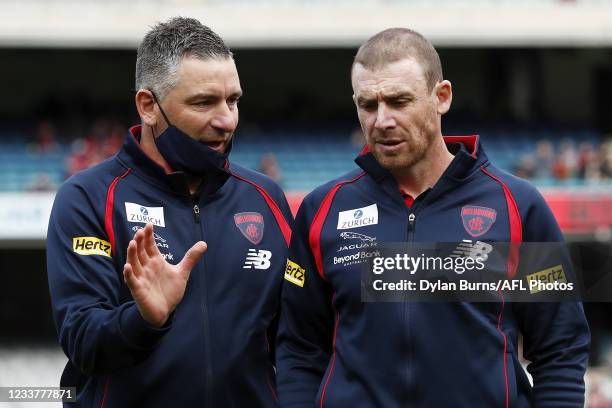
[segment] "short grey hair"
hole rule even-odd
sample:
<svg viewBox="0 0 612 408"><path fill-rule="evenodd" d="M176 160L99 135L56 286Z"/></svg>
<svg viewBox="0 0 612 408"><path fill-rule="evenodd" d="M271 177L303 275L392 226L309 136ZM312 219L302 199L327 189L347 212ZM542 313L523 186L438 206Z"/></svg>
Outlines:
<svg viewBox="0 0 612 408"><path fill-rule="evenodd" d="M135 80L135 90L146 89L153 91L159 100L163 100L169 91L175 86L178 79L177 72L181 60L186 57L194 57L199 59L232 58L233 54L220 37L208 27L202 24L197 19L181 17L174 17L167 21L156 24L145 36L138 48L136 61Z"/></svg>

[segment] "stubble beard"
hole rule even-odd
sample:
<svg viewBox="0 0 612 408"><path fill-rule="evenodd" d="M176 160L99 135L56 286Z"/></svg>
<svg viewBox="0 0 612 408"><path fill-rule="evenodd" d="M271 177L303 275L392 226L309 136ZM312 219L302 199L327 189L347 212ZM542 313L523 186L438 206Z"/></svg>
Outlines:
<svg viewBox="0 0 612 408"><path fill-rule="evenodd" d="M379 152L374 149L372 151L374 156L382 167L392 172L403 171L407 170L423 160L432 144L434 137L428 132L423 132L418 136L410 135L406 141L406 146L399 152L390 154Z"/></svg>

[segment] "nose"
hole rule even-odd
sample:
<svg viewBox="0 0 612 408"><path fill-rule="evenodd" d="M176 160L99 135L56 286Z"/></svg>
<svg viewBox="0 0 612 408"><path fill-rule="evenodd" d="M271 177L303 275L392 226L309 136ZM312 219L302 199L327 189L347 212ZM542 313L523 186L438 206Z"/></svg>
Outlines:
<svg viewBox="0 0 612 408"><path fill-rule="evenodd" d="M384 130L389 129L395 127L396 124L394 119L385 103L379 103L377 109L375 128L379 130Z"/></svg>
<svg viewBox="0 0 612 408"><path fill-rule="evenodd" d="M211 126L221 131L226 132L233 132L237 126L237 122L238 114L237 107L230 108L227 103L221 103L216 111L214 116L211 122Z"/></svg>

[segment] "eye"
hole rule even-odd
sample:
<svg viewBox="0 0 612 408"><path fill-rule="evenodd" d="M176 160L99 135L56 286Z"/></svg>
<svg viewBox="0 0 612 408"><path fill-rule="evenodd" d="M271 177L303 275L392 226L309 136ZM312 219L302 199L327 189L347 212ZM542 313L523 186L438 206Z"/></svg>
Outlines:
<svg viewBox="0 0 612 408"><path fill-rule="evenodd" d="M402 107L408 105L411 101L411 99L407 98L398 98L400 99L391 100L389 104L396 107Z"/></svg>
<svg viewBox="0 0 612 408"><path fill-rule="evenodd" d="M238 103L240 98L238 97L232 97L227 100L227 104L230 106L236 106Z"/></svg>
<svg viewBox="0 0 612 408"><path fill-rule="evenodd" d="M194 105L203 107L208 106L210 106L212 103L212 101L208 99L204 99L195 102Z"/></svg>
<svg viewBox="0 0 612 408"><path fill-rule="evenodd" d="M371 111L376 110L377 106L377 103L372 101L363 101L359 103L359 107L363 110L367 111Z"/></svg>

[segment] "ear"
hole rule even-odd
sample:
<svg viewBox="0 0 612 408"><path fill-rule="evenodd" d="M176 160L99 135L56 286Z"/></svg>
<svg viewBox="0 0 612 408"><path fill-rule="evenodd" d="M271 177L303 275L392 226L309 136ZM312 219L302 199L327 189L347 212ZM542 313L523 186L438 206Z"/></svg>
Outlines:
<svg viewBox="0 0 612 408"><path fill-rule="evenodd" d="M142 123L147 125L151 127L156 127L158 118L157 110L155 107L156 103L151 92L145 89L141 89L136 92L135 98L135 103Z"/></svg>
<svg viewBox="0 0 612 408"><path fill-rule="evenodd" d="M450 108L452 101L452 84L447 79L437 83L434 88L434 91L437 103L437 112L442 115L448 112Z"/></svg>

